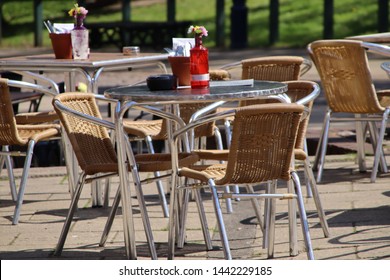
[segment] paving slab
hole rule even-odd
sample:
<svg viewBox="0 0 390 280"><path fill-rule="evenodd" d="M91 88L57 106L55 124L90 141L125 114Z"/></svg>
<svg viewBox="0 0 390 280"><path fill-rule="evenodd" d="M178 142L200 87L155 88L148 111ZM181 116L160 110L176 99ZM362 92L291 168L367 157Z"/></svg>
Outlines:
<svg viewBox="0 0 390 280"><path fill-rule="evenodd" d="M91 208L90 186L84 187L76 216L77 220L72 226L61 257L52 257L70 202L66 170L64 166L32 167L29 179L19 225L11 226L14 204L11 200L6 173L0 173L0 259L85 259L89 260L112 259L125 259L122 225L122 214L119 210L105 247L98 246L102 230L106 221L109 209ZM370 172L360 173L357 168L353 135L354 131L349 124L340 124L332 132L333 145L343 151L327 157L323 180L318 186L328 219L331 237L325 238L319 224L314 204L311 198L305 198L309 218L309 222L315 257L325 260L390 259L390 241L389 236L390 216L389 197L390 173L385 174L379 173L376 183L370 183ZM253 212L247 201L234 201L234 213L227 215L224 202L222 206L232 248L233 259L267 259L266 250L262 248L262 235ZM206 191L204 198L204 203L214 247L210 252L205 248L195 203L190 203L189 209L187 238L184 248L176 251L177 259L223 259L216 222L210 198ZM168 219L163 217L154 185L147 185L144 189L159 258L166 259L166 247ZM288 232L286 203L282 201L277 204L275 259L282 260L297 260L306 259L300 230L298 227L299 248L300 254L293 257L289 256ZM231 52L210 52L210 63L213 68L245 58L268 55L299 55L307 57L305 50L288 50L284 49L266 50L262 49ZM123 72L103 73L99 84L102 89L115 86L139 81L153 73L158 73L159 69L138 69L131 72ZM319 135L326 103L322 94L316 103L309 127L308 140L315 145ZM138 259L150 259L146 243L137 202L133 197L137 245ZM379 67L384 58L372 57L371 64L376 84L384 87L388 84L386 75ZM315 69L311 69L303 78L319 81ZM367 155L367 166L369 172L372 165L372 156ZM41 108L51 108L50 100L44 100ZM17 167L16 174L20 180L21 169ZM110 194L111 201L115 195L115 186ZM281 184L279 191L284 191L285 185ZM53 79L61 79L54 75ZM118 182L114 180L113 186Z"/></svg>

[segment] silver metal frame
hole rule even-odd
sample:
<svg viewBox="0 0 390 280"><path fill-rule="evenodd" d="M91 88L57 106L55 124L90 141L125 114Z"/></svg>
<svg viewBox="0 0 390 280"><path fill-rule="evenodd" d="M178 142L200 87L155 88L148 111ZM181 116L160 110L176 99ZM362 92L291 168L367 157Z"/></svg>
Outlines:
<svg viewBox="0 0 390 280"><path fill-rule="evenodd" d="M359 170L364 171L366 170L364 155L364 142L366 130L362 128L368 123L374 151L374 162L370 179L373 184L376 179L378 170L380 167L383 172L387 172L387 164L385 159L382 145L386 127L387 120L390 112L390 108L386 108L382 115L363 115L357 114L353 117L350 118L332 117L332 111L329 107L324 118L322 131L319 140L313 166L316 171L317 169L317 182L321 182L325 161L325 157L327 148L329 128L331 121L335 122L338 121L343 122L348 121L352 121L356 123L358 154L358 158ZM390 56L390 46L360 41L361 47L367 50L367 51L385 56ZM379 133L374 129L373 122L381 122ZM308 51L312 52L309 44Z"/></svg>
<svg viewBox="0 0 390 280"><path fill-rule="evenodd" d="M143 193L137 167L134 156L132 152L131 147L127 138L123 139L117 138L118 144L125 144L126 150L121 153L118 152L118 160L119 168L123 173L119 173L120 179L120 187L114 200L113 206L105 227L100 244L103 247L112 224L119 202L122 201L123 215L123 224L125 240L126 254L129 259L136 259L137 257L135 242L135 233L132 212L131 193L129 188L130 182L127 167L129 163L135 186L135 188L145 232L152 259L157 259L157 255L155 247L150 223L145 202L143 198ZM78 194L81 190L85 182L85 174L81 173L79 177L78 183L75 194L72 198L72 203L59 240L55 253L56 255L60 255L63 248L64 244L74 212L77 206L77 202L79 198ZM71 109L63 105L59 100L55 100L53 104L55 107L67 114L80 118L98 125L103 126L111 130L124 129L116 123L90 116ZM117 102L116 100L112 100L96 95L95 99L104 100L111 102ZM92 176L87 182L103 178L100 176ZM121 140L125 142L120 143ZM116 112L118 115L120 112Z"/></svg>
<svg viewBox="0 0 390 280"><path fill-rule="evenodd" d="M7 145L3 145L2 149L0 152L1 157L0 164L0 172L5 162L6 165L12 198L16 203L12 223L13 225L17 225L19 221L20 213L25 191L27 181L33 154L33 150L35 146L36 142L34 140L30 140L28 144L26 152L10 151ZM49 87L46 87L40 84L36 84L23 81L19 81L7 79L8 86L32 90L40 92L53 97L59 93L58 88L49 83ZM12 156L25 156L22 176L19 187L19 192L17 189L11 161ZM29 75L35 78L35 75Z"/></svg>
<svg viewBox="0 0 390 280"><path fill-rule="evenodd" d="M224 198L232 198L241 197L257 199L262 198L266 198L271 199L268 206L270 211L264 226L268 234L267 239L268 255L273 257L274 223L275 215L274 210L273 199L277 198L282 199L297 199L303 234L307 251L308 259L314 259L313 249L311 243L309 230L299 178L294 171L291 174L294 185L295 194L276 194L274 189L270 189L270 193L264 194L218 194L216 190L216 186L213 180L209 179L208 183L212 196L214 209L217 219L220 237L224 253L225 259L232 259L227 235L223 220L221 207L220 206L219 197ZM196 127L208 122L226 118L235 114L235 109L223 112L204 116L193 122L179 129L173 133L170 145L172 156L172 189L171 187L170 213L168 239L168 259L173 259L175 250L175 235L177 226L182 227L175 214L175 208L179 207L178 200L178 192L182 187L179 182L180 170L178 164L178 141L181 136ZM256 214L257 210L254 204Z"/></svg>

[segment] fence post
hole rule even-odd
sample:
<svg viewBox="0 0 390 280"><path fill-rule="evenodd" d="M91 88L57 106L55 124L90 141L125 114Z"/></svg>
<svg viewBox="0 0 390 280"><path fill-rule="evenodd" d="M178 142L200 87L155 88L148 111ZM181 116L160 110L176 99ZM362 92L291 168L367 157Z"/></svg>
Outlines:
<svg viewBox="0 0 390 280"><path fill-rule="evenodd" d="M122 20L123 22L127 22L131 20L131 9L130 0L122 0Z"/></svg>
<svg viewBox="0 0 390 280"><path fill-rule="evenodd" d="M269 43L272 45L278 41L279 37L279 0L270 0L270 9L269 28Z"/></svg>
<svg viewBox="0 0 390 280"><path fill-rule="evenodd" d="M176 6L176 0L167 0L167 21L170 22L175 22Z"/></svg>
<svg viewBox="0 0 390 280"><path fill-rule="evenodd" d="M388 0L378 0L378 32L386 32L388 31L389 19L389 5Z"/></svg>
<svg viewBox="0 0 390 280"><path fill-rule="evenodd" d="M332 39L333 37L333 21L334 5L334 1L332 0L324 0L324 23L323 21L324 28L323 35L324 39Z"/></svg>
<svg viewBox="0 0 390 280"><path fill-rule="evenodd" d="M225 0L217 0L216 3L216 46L219 47L224 47L225 45Z"/></svg>
<svg viewBox="0 0 390 280"><path fill-rule="evenodd" d="M241 49L247 47L247 30L248 22L247 18L248 10L245 4L245 0L233 0L233 5L231 8L231 35L230 33L231 47L233 49Z"/></svg>
<svg viewBox="0 0 390 280"><path fill-rule="evenodd" d="M35 29L34 38L34 46L42 46L43 44L42 32L43 20L43 7L42 0L34 0L33 4L34 14L34 25Z"/></svg>

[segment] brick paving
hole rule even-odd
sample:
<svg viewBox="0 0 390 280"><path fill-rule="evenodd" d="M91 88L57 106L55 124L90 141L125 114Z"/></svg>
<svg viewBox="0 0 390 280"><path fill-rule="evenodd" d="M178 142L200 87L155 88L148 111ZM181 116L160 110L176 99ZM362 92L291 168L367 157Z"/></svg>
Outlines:
<svg viewBox="0 0 390 280"><path fill-rule="evenodd" d="M5 169L0 175L0 259L125 259L121 214L119 210L105 247L99 247L98 243L109 209L91 207L90 185L85 186L79 204L79 209L75 216L76 220L72 225L61 257L53 257L52 254L58 239L70 201L65 167L61 166L35 167L31 169L20 219L19 225L15 226L11 225L14 206L10 194ZM334 151L342 149L341 153L328 156L322 182L318 186L327 216L331 234L330 238L324 238L317 217L314 204L311 198L305 199L315 257L324 260L390 259L390 173L386 174L379 173L376 183L370 183L370 172L360 173L355 162L355 147L350 134L354 134L349 125L343 124L332 129ZM262 236L252 210L247 201L235 201L233 214L224 213L232 248L233 259L266 259L266 251L261 247ZM216 223L210 198L207 192L204 197L204 204L213 240L214 250L206 252L201 231L195 203L190 203L187 231L187 242L184 248L177 251L177 259L222 259ZM154 184L144 186L146 202L160 259L165 259L168 219L163 217ZM287 212L286 201L277 202L277 216L275 250L275 259L306 259L301 234L298 230L300 254L294 257L289 257ZM252 50L237 52L210 52L211 68L244 58L257 56L291 54L307 56L304 50ZM103 73L99 85L104 88L138 81L158 70L149 69L136 72ZM315 146L320 130L325 104L324 96L320 96L316 102L308 133L308 141ZM139 259L149 259L136 200L133 199L136 228L137 250ZM384 58L374 57L371 62L376 85L384 88L388 83L386 74L377 69ZM314 68L303 78L311 80L319 81ZM369 171L372 163L372 156L368 155L367 164ZM111 196L112 201L117 181L114 180ZM50 102L44 101L42 106L50 106ZM285 187L282 183L280 189L281 193ZM19 167L15 172L20 175Z"/></svg>

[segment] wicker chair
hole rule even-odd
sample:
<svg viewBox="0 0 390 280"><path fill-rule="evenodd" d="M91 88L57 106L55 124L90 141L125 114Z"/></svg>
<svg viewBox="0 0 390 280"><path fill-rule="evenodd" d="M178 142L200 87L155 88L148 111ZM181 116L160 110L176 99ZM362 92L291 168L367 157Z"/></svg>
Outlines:
<svg viewBox="0 0 390 280"><path fill-rule="evenodd" d="M297 80L308 71L309 71L312 66L311 61L299 56L268 56L266 57L260 57L247 59L222 66L221 68L230 71L236 68L241 68L241 79L267 80L274 81L281 81L279 82ZM233 118L226 118L224 122L226 140L229 146L231 136L231 127L233 123ZM247 101L241 101L238 106L241 106L273 102L272 100L266 101L267 100L257 99L259 100ZM221 108L221 110L225 110L225 108Z"/></svg>
<svg viewBox="0 0 390 280"><path fill-rule="evenodd" d="M306 141L306 133L310 117L310 112L307 117L303 119L299 126L296 143L295 142L294 156L295 160L303 162L304 169L307 180L306 181L306 185L311 198L313 196L319 218L325 237L330 237L329 229L326 217L318 191L315 179L309 158L308 157ZM287 94L293 103L305 105L311 112L315 98L319 95L320 88L316 83L309 81L287 81L288 86L288 90ZM228 150L195 150L201 160L227 160ZM291 247L292 255L295 255L296 247ZM270 100L274 104L274 100ZM291 244L295 244L294 240Z"/></svg>
<svg viewBox="0 0 390 280"><path fill-rule="evenodd" d="M136 120L138 121L128 120L124 120L124 128L128 135L130 141L145 141L149 153L155 153L153 141L165 141L167 138L166 121L165 119L151 120ZM194 137L195 139L211 137L215 137L218 146L222 149L222 141L219 130L215 124L212 123L196 129L194 133ZM205 105L197 102L196 104L184 104L180 105L180 114L182 119L187 123L189 122L192 115ZM169 217L169 212L163 187L160 181L156 182L163 211L165 217ZM155 175L159 177L158 172Z"/></svg>
<svg viewBox="0 0 390 280"><path fill-rule="evenodd" d="M60 93L59 86L53 81L42 75L27 71L14 71L2 75L5 77L18 77L20 81L25 81L26 83L22 91L10 89L12 102L14 106L15 119L18 124L51 123L60 121L59 120L54 111L39 111L39 106L42 99L45 95L49 96L51 98ZM15 108L20 102L30 102L30 104L28 112L18 112ZM47 92L42 92L33 88L35 84ZM32 85L30 87L26 85ZM7 78L11 80L12 78Z"/></svg>
<svg viewBox="0 0 390 280"><path fill-rule="evenodd" d="M82 189L85 183L95 180L112 176L119 174L117 157L113 143L109 136L107 129L115 129L114 123L102 120L98 107L96 103L95 95L86 93L82 94L78 93L66 93L57 96L53 101L54 107L64 127L74 151L81 170L77 187L73 196L67 217L62 230L55 252L56 255L60 255L63 249L64 245ZM132 173L134 178L138 201L151 255L153 259L157 258L154 243L140 181L138 175L135 171L144 172L167 171L171 169L171 154L139 155L135 156L135 163L129 153L129 169ZM131 258L137 257L134 251L134 232L130 232L130 236L125 236L126 246L132 248L127 248L128 257ZM198 156L189 154L181 154L180 159L180 165L188 165L197 161ZM109 219L111 223L118 207L120 198L119 188L112 209L113 209ZM126 224L127 219L124 219L124 228L134 229L133 225ZM110 229L106 226L105 233L107 235Z"/></svg>
<svg viewBox="0 0 390 280"><path fill-rule="evenodd" d="M315 98L319 95L320 88L316 83L308 81L288 81L288 90L287 94L293 103L305 105L310 111L307 117L302 120L299 126L294 152L294 157L296 161L302 161L304 166L305 174L307 179L306 186L310 187L311 193L314 199L317 211L324 234L325 238L330 236L329 229L316 184L316 182L308 155L307 149L306 136L307 129L309 124L310 116Z"/></svg>
<svg viewBox="0 0 390 280"><path fill-rule="evenodd" d="M47 140L58 139L60 135L60 126L57 124L35 124L20 125L16 123L10 95L9 86L33 89L48 94L55 94L44 87L37 85L19 81L15 81L4 79L0 79L1 94L0 95L0 107L0 145L2 145L1 158L1 169L5 160L5 162L7 167L12 197L16 204L12 223L15 225L18 223L22 204L33 154L34 148L36 143ZM18 192L17 193L11 160L11 157L15 157L17 156L25 156L22 178L20 184ZM8 147L12 145L27 147L27 151L25 153L17 151L10 151Z"/></svg>
<svg viewBox="0 0 390 280"><path fill-rule="evenodd" d="M175 160L177 141L179 136L189 130L207 121L214 120L235 114L235 125L233 129L232 141L226 164L194 165L190 167L179 168L174 159L173 189L171 193L171 205L175 204L177 197L175 191L184 188L199 188L199 183L192 185L179 185L178 177L184 177L194 179L201 183L209 186L218 223L220 237L222 242L225 258L231 259L230 249L220 206L219 198L249 197L253 199L262 198L296 198L298 202L302 228L309 259L314 259L306 215L298 176L291 166L297 132L305 106L293 104L268 104L243 107L217 114L213 117L200 119L175 133L170 146ZM251 185L257 183L269 181L273 182L271 192L266 194L254 194L249 190L250 194L235 194L217 193L215 186L236 185ZM296 195L292 193L284 194L276 194L276 183L277 179L288 180L293 179ZM274 220L274 202L270 201L271 214L266 226L270 231L268 251L269 258L273 256ZM175 226L175 218L172 214L174 210L171 206L170 224L169 229L168 258L173 258L174 254Z"/></svg>
<svg viewBox="0 0 390 280"><path fill-rule="evenodd" d="M387 118L390 112L390 105L389 98L384 98L390 95L390 90L376 92L373 84L367 59L366 48L361 41L343 40L319 40L308 45L308 50L317 69L320 76L322 85L328 104L328 109L324 119L323 129L320 137L315 159L314 166L318 170L317 177L317 182L321 181L323 172L324 164L328 141L328 134L330 123L334 121L352 121L357 123L357 138L359 151L361 151L363 146L363 132L362 123L368 123L370 129L371 141L374 145L374 162L371 175L371 182L375 182L379 165L380 163L382 168L386 173L387 169L383 154L382 145L385 132ZM351 117L338 117L337 113L348 113L352 115ZM379 132L373 122L381 122L381 126ZM358 163L363 163L362 158Z"/></svg>

